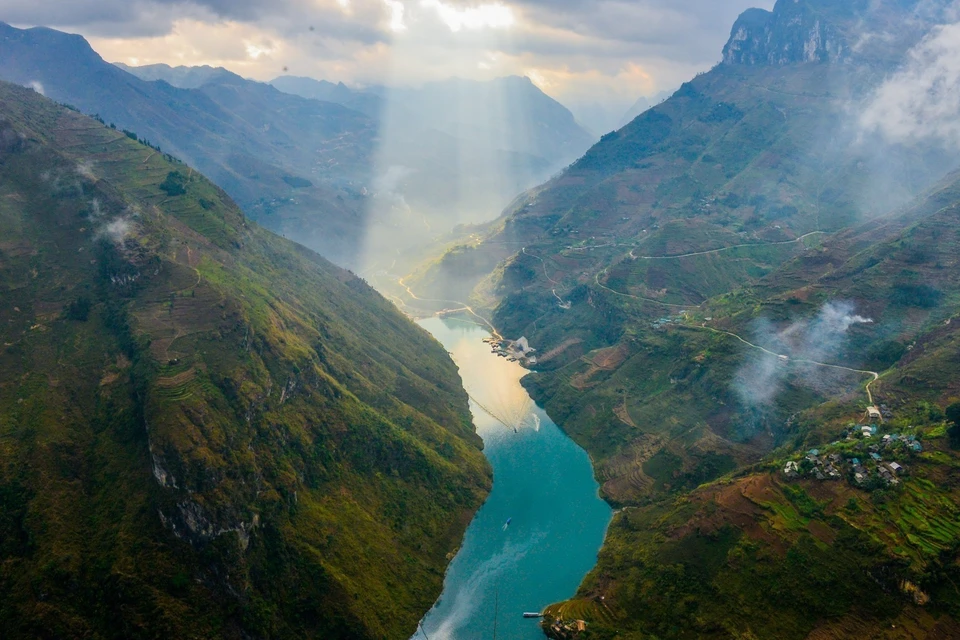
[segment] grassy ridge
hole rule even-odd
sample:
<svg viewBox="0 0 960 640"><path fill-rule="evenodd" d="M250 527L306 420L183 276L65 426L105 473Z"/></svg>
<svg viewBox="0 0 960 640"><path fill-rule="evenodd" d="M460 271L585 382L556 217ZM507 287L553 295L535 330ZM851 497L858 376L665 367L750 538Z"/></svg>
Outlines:
<svg viewBox="0 0 960 640"><path fill-rule="evenodd" d="M0 277L4 303L0 309L0 483L3 505L0 521L0 624L15 637L406 637L439 593L447 558L489 488L489 475L454 366L440 347L355 276L249 223L223 192L191 170L109 128L54 105L28 90L0 87Z"/></svg>

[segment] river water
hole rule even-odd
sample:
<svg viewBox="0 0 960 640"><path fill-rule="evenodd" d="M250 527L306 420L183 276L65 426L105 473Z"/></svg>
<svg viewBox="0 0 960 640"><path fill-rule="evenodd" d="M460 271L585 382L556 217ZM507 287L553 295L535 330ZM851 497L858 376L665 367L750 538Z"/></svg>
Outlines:
<svg viewBox="0 0 960 640"><path fill-rule="evenodd" d="M540 612L546 605L571 597L586 574L593 568L613 512L598 496L598 488L587 453L565 435L531 399L519 382L527 370L493 354L482 340L490 335L481 327L465 322L432 318L419 323L451 352L470 396L475 427L485 443L485 453L493 468L494 486L489 497L468 528L463 545L448 569L441 597L424 619L416 640L491 640L496 623L497 637L506 640L543 639L537 619L523 619L523 612Z"/></svg>

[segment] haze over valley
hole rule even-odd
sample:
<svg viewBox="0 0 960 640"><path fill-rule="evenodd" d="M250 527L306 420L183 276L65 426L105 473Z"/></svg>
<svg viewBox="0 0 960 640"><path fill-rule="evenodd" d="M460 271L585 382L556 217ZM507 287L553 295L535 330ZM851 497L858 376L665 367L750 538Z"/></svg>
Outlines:
<svg viewBox="0 0 960 640"><path fill-rule="evenodd" d="M0 626L10 638L581 639L935 639L960 637L960 60L960 5L951 0L658 0L575 2L431 0L28 2L0 0Z"/></svg>

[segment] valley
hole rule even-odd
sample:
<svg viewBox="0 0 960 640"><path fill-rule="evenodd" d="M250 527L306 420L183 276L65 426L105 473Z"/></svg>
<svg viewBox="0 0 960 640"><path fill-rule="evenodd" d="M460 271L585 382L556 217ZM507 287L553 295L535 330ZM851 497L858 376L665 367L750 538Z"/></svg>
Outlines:
<svg viewBox="0 0 960 640"><path fill-rule="evenodd" d="M859 624L889 638L951 637L958 611L951 583L959 547L949 526L956 501L958 456L947 437L943 410L960 395L953 346L960 291L956 277L959 202L954 151L923 144L888 146L880 139L854 142L843 113L868 100L886 65L919 41L921 29L843 62L752 59L729 46L726 61L602 141L558 177L522 196L499 218L402 280L417 297L463 299L510 340L524 335L540 354L524 386L567 433L590 453L604 498L619 508L595 568L576 598L550 609L545 626L554 637L575 637L572 622L586 620L590 638L739 637L843 637ZM904 9L829 8L818 2L780 3L772 14L783 42L812 27L844 31L853 19L885 23ZM909 479L891 486L886 458L856 437L862 424L878 426L877 438L910 433L924 448L897 463L911 470ZM785 463L801 464L812 449L838 453L846 463L836 480L816 465L788 478ZM867 408L886 411L884 424L866 419ZM887 605L868 610L854 603L860 596ZM859 573L874 576L872 586L844 578ZM877 478L868 488L853 477ZM920 539L929 529L939 542Z"/></svg>
<svg viewBox="0 0 960 640"><path fill-rule="evenodd" d="M550 603L571 593L595 563L612 511L599 497L588 455L563 434L544 412L535 406L518 381L527 372L518 364L497 357L481 339L489 335L479 326L459 320L430 319L420 322L451 352L470 395L475 425L485 444L484 452L492 464L495 481L492 493L467 530L462 547L448 569L442 596L422 621L422 630L413 638L490 638L496 628L499 637L536 639L543 636L537 620L522 617L525 612L540 612Z"/></svg>
<svg viewBox="0 0 960 640"><path fill-rule="evenodd" d="M682 74L694 42L666 63L631 60L625 3L597 3L604 56L629 50L615 75L591 67L581 48L592 32L537 27L576 8L398 2L371 7L339 2L334 21L269 26L275 39L242 40L246 64L264 83L215 65L109 64L84 38L47 28L0 25L0 624L12 637L375 638L430 640L551 637L560 640L828 640L865 637L924 640L960 637L960 157L955 104L955 7L940 0L777 0L740 14L709 70L690 72L678 90L640 99L625 124L596 140L546 89L605 77L645 79L647 66ZM330 63L358 83L320 81L274 62L310 40L314 69ZM523 49L532 32L547 42L561 65L495 77L492 70L548 55ZM417 83L389 85L384 55L394 47L396 68L426 59ZM669 8L691 28L720 14L716 6ZM326 35L354 19L372 21L332 48ZM577 102L600 122L613 117L583 88ZM248 18L217 15L215 28L252 28ZM367 58L337 58L362 39Z"/></svg>

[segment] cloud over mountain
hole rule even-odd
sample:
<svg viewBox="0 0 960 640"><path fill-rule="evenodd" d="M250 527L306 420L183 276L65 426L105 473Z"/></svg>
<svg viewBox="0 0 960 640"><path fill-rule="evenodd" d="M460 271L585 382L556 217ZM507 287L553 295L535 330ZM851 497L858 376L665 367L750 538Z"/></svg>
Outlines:
<svg viewBox="0 0 960 640"><path fill-rule="evenodd" d="M25 0L1 0L3 19L18 26L41 25L80 32L107 58L129 63L211 64L225 66L249 76L267 81L287 68L300 74L359 83L395 82L413 83L456 75L479 78L510 74L529 75L552 94L575 101L587 95L597 100L620 99L628 107L638 97L677 84L715 62L735 15L757 2L742 0L718 3L707 0L660 0L575 2L571 0L493 0L469 3L459 0L167 0L78 0L67 3L38 3Z"/></svg>

